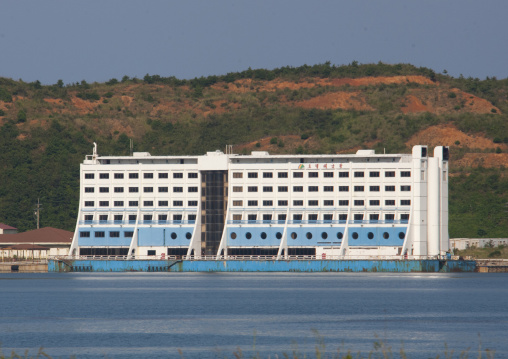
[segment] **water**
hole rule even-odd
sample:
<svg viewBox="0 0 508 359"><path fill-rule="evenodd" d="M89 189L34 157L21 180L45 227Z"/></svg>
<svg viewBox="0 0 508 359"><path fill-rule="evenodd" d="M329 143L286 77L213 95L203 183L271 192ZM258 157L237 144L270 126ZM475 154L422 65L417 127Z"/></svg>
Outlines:
<svg viewBox="0 0 508 359"><path fill-rule="evenodd" d="M247 358L258 352L262 358L274 358L295 351L314 358L315 347L322 341L326 347L319 349L332 355L340 348L361 351L366 357L376 341L381 341L396 353L403 347L409 358L444 357L446 343L449 351L454 350L457 358L459 353L470 348L469 358L477 358L479 346L497 351L495 358L508 358L508 313L506 309L508 294L508 275L468 273L454 274L310 273L72 273L15 274L0 274L0 338L3 354L17 353L35 356L41 346L49 356L67 358L73 354L78 358L180 358L179 349L185 358L231 358L239 347Z"/></svg>

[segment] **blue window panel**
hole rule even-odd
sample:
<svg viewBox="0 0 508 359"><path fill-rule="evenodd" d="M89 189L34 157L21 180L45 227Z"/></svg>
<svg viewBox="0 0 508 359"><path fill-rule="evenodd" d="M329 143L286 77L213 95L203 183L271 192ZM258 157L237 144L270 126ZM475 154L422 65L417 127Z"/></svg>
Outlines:
<svg viewBox="0 0 508 359"><path fill-rule="evenodd" d="M227 246L235 246L233 247L242 246L248 247L259 246L265 246L278 247L280 244L280 239L276 238L277 233L283 234L284 227L229 227L227 230ZM266 238L262 238L262 233L266 233ZM232 233L236 234L236 238L233 239ZM250 233L250 239L248 239L248 233Z"/></svg>
<svg viewBox="0 0 508 359"><path fill-rule="evenodd" d="M342 240L338 238L337 234L340 233L344 234L344 227L288 227L287 234L287 243L289 247L294 246L330 246L332 245L337 246L341 244ZM326 238L321 237L323 233L326 233ZM291 237L294 232L296 234L296 238ZM310 232L311 238L309 239L307 235Z"/></svg>
<svg viewBox="0 0 508 359"><path fill-rule="evenodd" d="M80 229L79 232L84 231L90 232L90 237L80 238L78 232L78 245L81 246L129 246L131 242L131 238L124 238L124 231L133 231L133 228L129 228L109 227L85 227L87 228ZM109 237L109 231L120 231L120 238L113 238ZM95 232L105 232L105 237L95 238Z"/></svg>
<svg viewBox="0 0 508 359"><path fill-rule="evenodd" d="M407 231L407 227L350 227L348 233L348 242L349 246L402 246L404 242L405 236ZM387 234L388 238L385 238L385 233ZM402 239L400 234L400 233L402 233ZM357 237L355 240L355 233Z"/></svg>
<svg viewBox="0 0 508 359"><path fill-rule="evenodd" d="M138 231L138 246L188 246L190 243L190 239L192 238L193 228L189 227L180 227L172 228L169 227L165 228L140 228Z"/></svg>
<svg viewBox="0 0 508 359"><path fill-rule="evenodd" d="M165 246L189 246L192 237L193 231L193 227L179 227L175 228L165 228Z"/></svg>
<svg viewBox="0 0 508 359"><path fill-rule="evenodd" d="M138 228L138 246L164 246L164 228Z"/></svg>

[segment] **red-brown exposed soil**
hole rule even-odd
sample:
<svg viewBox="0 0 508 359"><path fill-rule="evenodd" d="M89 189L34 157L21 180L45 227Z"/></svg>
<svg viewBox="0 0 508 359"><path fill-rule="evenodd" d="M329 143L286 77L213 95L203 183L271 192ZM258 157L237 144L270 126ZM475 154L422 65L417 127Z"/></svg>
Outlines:
<svg viewBox="0 0 508 359"><path fill-rule="evenodd" d="M371 111L375 110L366 103L365 99L360 92L332 92L306 100L297 102L295 104L296 106L304 108L331 109L360 110Z"/></svg>

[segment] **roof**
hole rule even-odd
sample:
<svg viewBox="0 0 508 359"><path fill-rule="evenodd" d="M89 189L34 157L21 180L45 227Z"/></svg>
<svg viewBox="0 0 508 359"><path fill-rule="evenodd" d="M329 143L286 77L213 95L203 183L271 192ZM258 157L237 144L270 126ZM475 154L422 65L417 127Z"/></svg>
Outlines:
<svg viewBox="0 0 508 359"><path fill-rule="evenodd" d="M13 234L4 234L0 236L0 244L17 244L28 243L35 244L48 243L71 244L73 236L73 232L68 231L60 229L49 227L43 228L26 232Z"/></svg>
<svg viewBox="0 0 508 359"><path fill-rule="evenodd" d="M25 243L25 244L14 245L9 247L4 248L2 249L19 250L49 250L49 248L47 247L42 246L34 244Z"/></svg>
<svg viewBox="0 0 508 359"><path fill-rule="evenodd" d="M11 229L17 230L17 228L7 225L3 223L0 223L0 229L9 230L13 230Z"/></svg>

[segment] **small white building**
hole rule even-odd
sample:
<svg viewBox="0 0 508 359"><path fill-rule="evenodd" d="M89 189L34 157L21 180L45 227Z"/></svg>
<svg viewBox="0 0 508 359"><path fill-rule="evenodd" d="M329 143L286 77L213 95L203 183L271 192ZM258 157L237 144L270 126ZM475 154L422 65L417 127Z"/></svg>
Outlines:
<svg viewBox="0 0 508 359"><path fill-rule="evenodd" d="M72 241L73 233L65 230L48 227L21 233L7 234L0 235L0 258L37 259L44 259L50 256L63 256L68 255L69 249Z"/></svg>
<svg viewBox="0 0 508 359"><path fill-rule="evenodd" d="M455 238L450 240L451 248L453 249L464 250L470 248L482 248L491 247L489 248L497 247L503 245L505 246L508 245L508 238Z"/></svg>
<svg viewBox="0 0 508 359"><path fill-rule="evenodd" d="M0 223L0 235L7 234L13 234L17 233L17 228L13 227L10 226L3 223Z"/></svg>

